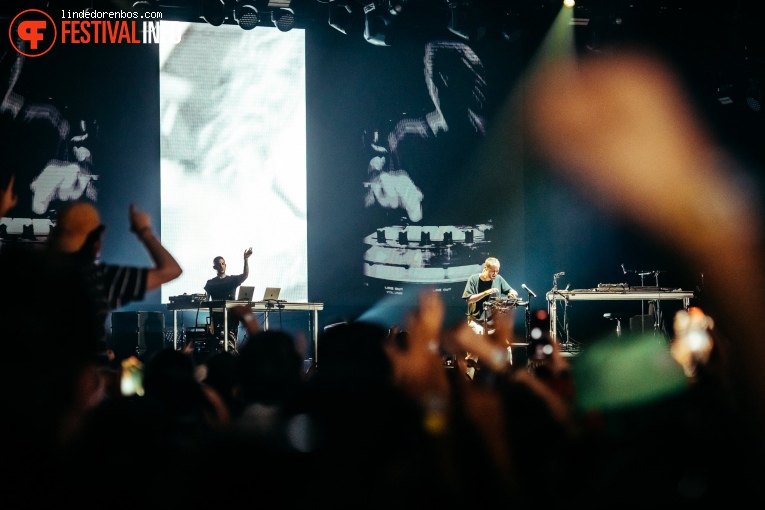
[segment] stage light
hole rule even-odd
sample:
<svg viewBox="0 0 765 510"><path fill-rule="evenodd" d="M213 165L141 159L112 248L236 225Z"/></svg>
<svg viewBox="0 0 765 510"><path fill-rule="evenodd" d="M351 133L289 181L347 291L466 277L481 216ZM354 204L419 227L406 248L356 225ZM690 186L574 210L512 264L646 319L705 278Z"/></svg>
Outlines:
<svg viewBox="0 0 765 510"><path fill-rule="evenodd" d="M234 10L234 19L241 28L246 30L250 30L256 27L260 20L260 13L254 3L248 2L242 2L237 4Z"/></svg>
<svg viewBox="0 0 765 510"><path fill-rule="evenodd" d="M142 15L149 11L155 11L159 10L159 6L157 0L141 0L133 2L132 6L133 10L137 12Z"/></svg>
<svg viewBox="0 0 765 510"><path fill-rule="evenodd" d="M750 78L748 87L746 93L746 101L747 105L752 111L757 112L761 112L762 108L762 101L763 101L761 89L757 80L753 78Z"/></svg>
<svg viewBox="0 0 765 510"><path fill-rule="evenodd" d="M343 34L347 34L348 30L350 26L352 10L351 6L346 1L330 0L328 7L328 24Z"/></svg>
<svg viewBox="0 0 765 510"><path fill-rule="evenodd" d="M717 98L719 103L723 105L728 105L734 102L731 96L731 92L733 87L730 83L725 83L717 86Z"/></svg>
<svg viewBox="0 0 765 510"><path fill-rule="evenodd" d="M403 6L407 3L407 0L385 0L385 5L389 13L394 16L399 14L403 10Z"/></svg>
<svg viewBox="0 0 765 510"><path fill-rule="evenodd" d="M379 11L378 7L374 2L364 6L365 19L364 34L364 38L372 44L380 46L390 46L394 39L393 29L391 25L392 21L387 15Z"/></svg>
<svg viewBox="0 0 765 510"><path fill-rule="evenodd" d="M508 10L502 14L501 29L501 35L504 40L511 43L514 43L520 40L523 35L523 30L524 22L523 24L521 13L516 10Z"/></svg>
<svg viewBox="0 0 765 510"><path fill-rule="evenodd" d="M573 8L575 5L575 0L564 0L563 5L566 7Z"/></svg>
<svg viewBox="0 0 765 510"><path fill-rule="evenodd" d="M200 18L209 24L215 26L220 26L226 18L225 11L225 0L202 0L201 9L201 14Z"/></svg>
<svg viewBox="0 0 765 510"><path fill-rule="evenodd" d="M386 242L386 235L384 230L382 229L377 229L376 232L376 238L378 243L381 244L385 244Z"/></svg>
<svg viewBox="0 0 765 510"><path fill-rule="evenodd" d="M271 12L271 20L279 31L286 32L292 29L295 23L295 12L290 8L279 8Z"/></svg>
<svg viewBox="0 0 765 510"><path fill-rule="evenodd" d="M401 245L407 245L409 244L408 237L407 233L404 231L402 231L398 233L398 243Z"/></svg>
<svg viewBox="0 0 765 510"><path fill-rule="evenodd" d="M450 18L447 27L449 31L466 40L473 41L481 38L485 34L486 29L483 25L479 23L475 12L470 10L471 5L470 2L462 0L448 0L448 5L450 12Z"/></svg>
<svg viewBox="0 0 765 510"><path fill-rule="evenodd" d="M455 1L456 2L449 2L448 6L450 10L450 19L448 25L448 30L466 40L470 39L467 17L464 6L460 3Z"/></svg>

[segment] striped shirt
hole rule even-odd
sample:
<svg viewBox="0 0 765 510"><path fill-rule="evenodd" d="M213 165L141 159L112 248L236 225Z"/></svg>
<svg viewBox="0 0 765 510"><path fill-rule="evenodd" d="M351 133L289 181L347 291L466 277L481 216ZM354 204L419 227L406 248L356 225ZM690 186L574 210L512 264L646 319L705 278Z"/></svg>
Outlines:
<svg viewBox="0 0 765 510"><path fill-rule="evenodd" d="M142 300L145 295L147 282L148 268L114 265L98 263L92 266L88 275L95 310L97 317L97 327L102 328L98 335L104 339L106 335L105 326L107 317L110 312L126 305L131 302Z"/></svg>

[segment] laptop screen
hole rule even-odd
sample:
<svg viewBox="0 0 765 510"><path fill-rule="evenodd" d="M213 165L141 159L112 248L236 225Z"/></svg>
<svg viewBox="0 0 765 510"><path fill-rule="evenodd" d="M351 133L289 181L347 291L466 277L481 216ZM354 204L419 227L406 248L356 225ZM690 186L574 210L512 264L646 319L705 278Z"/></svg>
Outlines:
<svg viewBox="0 0 765 510"><path fill-rule="evenodd" d="M242 301L246 301L251 302L253 298L254 292L254 286L240 286L238 293L237 300Z"/></svg>
<svg viewBox="0 0 765 510"><path fill-rule="evenodd" d="M278 300L279 295L280 291L280 288L267 287L265 291L263 300L266 301L274 301Z"/></svg>

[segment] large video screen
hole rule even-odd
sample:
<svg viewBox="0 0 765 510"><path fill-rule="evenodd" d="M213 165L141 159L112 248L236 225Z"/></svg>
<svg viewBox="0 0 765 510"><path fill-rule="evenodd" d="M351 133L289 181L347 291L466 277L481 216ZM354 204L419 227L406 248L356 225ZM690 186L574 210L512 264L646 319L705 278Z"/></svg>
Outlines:
<svg viewBox="0 0 765 510"><path fill-rule="evenodd" d="M163 22L163 30L174 36L163 39L160 48L161 212L163 243L185 269L181 277L163 286L161 300L167 302L170 296L203 293L206 281L216 275L212 259L222 255L228 264L227 274L241 274L245 249L253 248L247 285L255 287L255 299L260 299L266 287L281 287L281 298L294 302L307 302L306 147L305 31L298 28L285 33L274 29L243 30L239 27Z"/></svg>

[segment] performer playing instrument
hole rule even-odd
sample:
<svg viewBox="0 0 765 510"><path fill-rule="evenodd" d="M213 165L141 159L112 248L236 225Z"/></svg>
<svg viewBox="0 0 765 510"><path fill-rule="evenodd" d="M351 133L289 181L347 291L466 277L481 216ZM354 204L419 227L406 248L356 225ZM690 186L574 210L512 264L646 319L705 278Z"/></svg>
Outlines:
<svg viewBox="0 0 765 510"><path fill-rule="evenodd" d="M483 264L483 271L470 276L466 284L462 297L468 305L468 323L472 330L478 334L490 334L494 332L492 317L494 313L492 307L483 305L498 294L504 294L509 299L517 300L518 294L499 273L500 263L496 257L488 257ZM465 359L468 363L467 374L472 380L478 361L477 357L468 352ZM508 344L508 361L512 364L512 353Z"/></svg>
<svg viewBox="0 0 765 510"><path fill-rule="evenodd" d="M477 334L485 334L488 327L488 333L493 333L491 311L486 309L484 304L495 295L501 293L512 299L518 299L518 294L499 273L500 263L496 257L490 257L485 260L482 273L471 275L466 283L462 298L466 300L468 307L468 323Z"/></svg>

